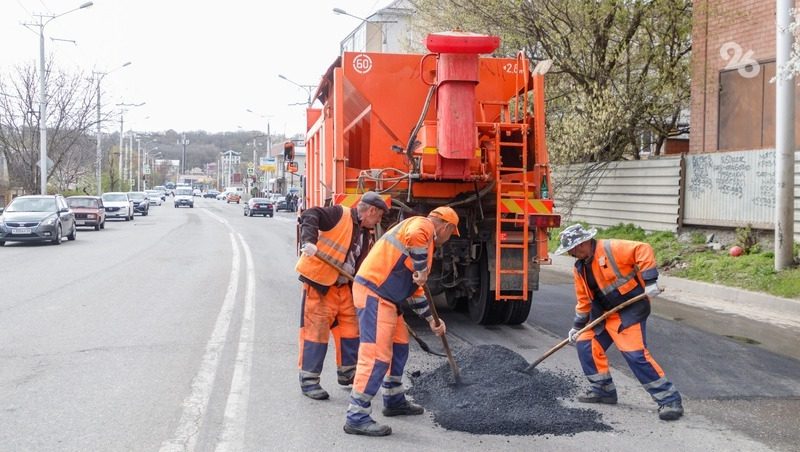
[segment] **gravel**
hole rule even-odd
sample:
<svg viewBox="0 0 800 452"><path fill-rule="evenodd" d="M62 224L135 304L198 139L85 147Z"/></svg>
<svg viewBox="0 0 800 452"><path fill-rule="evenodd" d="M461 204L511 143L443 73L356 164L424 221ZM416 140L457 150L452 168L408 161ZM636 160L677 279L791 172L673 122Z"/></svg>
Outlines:
<svg viewBox="0 0 800 452"><path fill-rule="evenodd" d="M523 372L529 363L520 355L500 345L480 345L462 350L454 356L461 375L461 384L456 384L452 371L447 361L433 371L411 375L412 386L408 391L415 401L431 412L436 423L446 429L478 434L513 435L569 435L585 431L610 431L611 427L601 422L601 415L594 410L569 408L562 405L559 399L568 399L575 395L579 387L576 377L566 373L543 370L534 370L530 373Z"/></svg>

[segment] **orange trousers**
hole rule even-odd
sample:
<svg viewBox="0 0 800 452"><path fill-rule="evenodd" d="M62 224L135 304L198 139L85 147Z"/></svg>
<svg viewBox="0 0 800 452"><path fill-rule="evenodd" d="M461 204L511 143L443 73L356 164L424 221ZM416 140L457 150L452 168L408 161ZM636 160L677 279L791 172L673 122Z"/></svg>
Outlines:
<svg viewBox="0 0 800 452"><path fill-rule="evenodd" d="M360 341L357 366L347 414L347 424L360 425L371 421L371 401L382 386L384 407L396 407L406 404L405 390L402 384L402 376L409 352L409 336L403 317L396 304L381 297L365 286L354 282L353 289L353 298L359 321Z"/></svg>
<svg viewBox="0 0 800 452"><path fill-rule="evenodd" d="M619 331L621 320L619 313L614 313L605 320L604 328L602 332L596 335L594 330L586 331L577 338L576 347L582 368L591 385L591 390L601 395L606 396L616 393L616 389L611 377L606 351L612 343L619 349L635 376L656 402L660 405L681 399L680 395L667 378L663 370L651 355L646 346L646 321L639 322Z"/></svg>
<svg viewBox="0 0 800 452"><path fill-rule="evenodd" d="M350 384L355 372L359 340L358 335L358 322L349 285L331 286L326 294L322 295L307 283L302 286L302 315L299 334L299 356L298 360L301 388L304 392L320 388L319 381L330 338L333 334L338 378L340 384Z"/></svg>

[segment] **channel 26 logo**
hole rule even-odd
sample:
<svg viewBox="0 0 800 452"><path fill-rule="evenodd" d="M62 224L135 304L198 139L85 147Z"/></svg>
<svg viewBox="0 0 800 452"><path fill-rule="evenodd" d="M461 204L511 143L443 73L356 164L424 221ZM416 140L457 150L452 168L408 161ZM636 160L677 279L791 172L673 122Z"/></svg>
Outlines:
<svg viewBox="0 0 800 452"><path fill-rule="evenodd" d="M753 78L759 75L761 68L759 63L751 57L754 55L752 49L744 53L741 46L735 42L725 42L720 49L720 57L727 62L724 69L729 70L736 69L739 74L745 78Z"/></svg>

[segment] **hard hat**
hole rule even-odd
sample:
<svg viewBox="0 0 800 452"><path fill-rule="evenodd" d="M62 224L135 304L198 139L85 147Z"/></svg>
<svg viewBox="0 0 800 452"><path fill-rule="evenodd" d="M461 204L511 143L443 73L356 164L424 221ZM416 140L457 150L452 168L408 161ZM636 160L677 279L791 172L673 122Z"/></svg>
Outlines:
<svg viewBox="0 0 800 452"><path fill-rule="evenodd" d="M591 228L587 231L581 224L577 223L566 228L559 234L559 246L553 254L559 255L564 254L578 245L593 238L597 233L596 228Z"/></svg>
<svg viewBox="0 0 800 452"><path fill-rule="evenodd" d="M460 236L458 229L459 218L457 214L453 209L449 207L443 206L444 207L439 207L433 210L429 213L429 216L439 218L446 222L451 224L455 226L455 229L453 233L456 236Z"/></svg>

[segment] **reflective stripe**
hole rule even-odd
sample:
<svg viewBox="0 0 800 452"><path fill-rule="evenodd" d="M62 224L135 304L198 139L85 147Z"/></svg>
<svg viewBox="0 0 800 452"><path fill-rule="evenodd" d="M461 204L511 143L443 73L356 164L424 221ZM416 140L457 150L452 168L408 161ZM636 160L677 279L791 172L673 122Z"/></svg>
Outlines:
<svg viewBox="0 0 800 452"><path fill-rule="evenodd" d="M387 234L380 238L384 239L404 255L409 257L409 252L396 237L395 235L391 235Z"/></svg>
<svg viewBox="0 0 800 452"><path fill-rule="evenodd" d="M670 389L656 393L651 394L653 398L659 401L663 400L673 395L677 392L674 387L670 387Z"/></svg>
<svg viewBox="0 0 800 452"><path fill-rule="evenodd" d="M321 236L318 238L318 242L323 242L328 246L332 248L341 253L345 254L349 251L348 250L340 244L324 236Z"/></svg>
<svg viewBox="0 0 800 452"><path fill-rule="evenodd" d="M372 408L371 410L371 406L363 407L356 404L350 403L347 412L350 413L366 414L367 415L371 414Z"/></svg>
<svg viewBox="0 0 800 452"><path fill-rule="evenodd" d="M666 377L662 377L652 382L641 385L646 389L653 389L669 383L668 379Z"/></svg>
<svg viewBox="0 0 800 452"><path fill-rule="evenodd" d="M320 379L319 378L321 374L319 373L310 372L301 370L299 374L301 379L304 380L314 378Z"/></svg>
<svg viewBox="0 0 800 452"><path fill-rule="evenodd" d="M331 255L324 252L318 250L317 253L318 254L335 264L339 266L343 266L343 262Z"/></svg>
<svg viewBox="0 0 800 452"><path fill-rule="evenodd" d="M383 393L384 397L402 394L404 394L405 390L403 386L399 385L400 386L390 387L383 387Z"/></svg>
<svg viewBox="0 0 800 452"><path fill-rule="evenodd" d="M622 276L611 249L611 240L604 240L603 243L604 250L609 263L616 277L616 281L612 284L606 287L601 290L604 295L607 295L636 277L638 270L638 266L634 265L631 272L627 275Z"/></svg>
<svg viewBox="0 0 800 452"><path fill-rule="evenodd" d="M614 383L613 382L606 384L594 383L590 383L591 387L599 390L605 393L612 393L616 392L616 388Z"/></svg>
<svg viewBox="0 0 800 452"><path fill-rule="evenodd" d="M402 376L397 376L387 375L384 379L384 383L398 383L398 384L402 382Z"/></svg>
<svg viewBox="0 0 800 452"><path fill-rule="evenodd" d="M611 377L610 373L599 373L597 374L589 375L585 376L589 379L590 382L601 382L607 380L609 380Z"/></svg>
<svg viewBox="0 0 800 452"><path fill-rule="evenodd" d="M373 397L364 393L355 391L351 391L351 398L355 399L360 402L367 403L371 401Z"/></svg>

